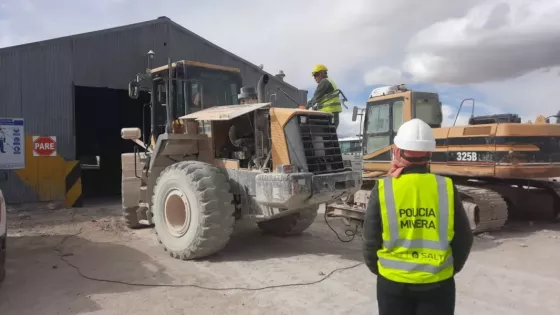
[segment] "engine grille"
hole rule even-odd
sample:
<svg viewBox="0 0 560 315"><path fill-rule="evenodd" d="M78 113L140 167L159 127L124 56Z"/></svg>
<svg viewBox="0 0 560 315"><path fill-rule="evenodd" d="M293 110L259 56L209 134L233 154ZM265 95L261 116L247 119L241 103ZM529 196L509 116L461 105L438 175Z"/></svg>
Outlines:
<svg viewBox="0 0 560 315"><path fill-rule="evenodd" d="M331 121L331 115L298 114L298 121L309 172L316 174L339 172L345 169L340 149L335 125Z"/></svg>

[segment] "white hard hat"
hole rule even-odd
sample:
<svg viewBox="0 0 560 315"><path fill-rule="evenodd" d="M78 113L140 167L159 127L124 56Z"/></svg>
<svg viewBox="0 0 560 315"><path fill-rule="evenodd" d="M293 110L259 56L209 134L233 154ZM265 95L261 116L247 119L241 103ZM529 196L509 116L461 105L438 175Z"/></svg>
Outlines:
<svg viewBox="0 0 560 315"><path fill-rule="evenodd" d="M413 151L417 151L430 152L435 151L436 143L432 128L422 120L416 118L402 124L398 130L397 134L394 139L394 143L399 149Z"/></svg>

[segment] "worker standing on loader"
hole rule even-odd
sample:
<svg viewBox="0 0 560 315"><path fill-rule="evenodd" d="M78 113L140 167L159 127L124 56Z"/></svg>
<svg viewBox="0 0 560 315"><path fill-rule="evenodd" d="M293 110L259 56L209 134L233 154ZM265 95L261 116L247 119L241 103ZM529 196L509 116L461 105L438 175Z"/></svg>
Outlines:
<svg viewBox="0 0 560 315"><path fill-rule="evenodd" d="M333 113L335 121L335 126L338 127L339 123L339 114L342 110L341 102L339 96L339 91L336 85L332 79L328 77L327 72L328 70L325 65L319 64L312 69L312 75L318 84L313 97L307 104L307 110L317 104L320 111Z"/></svg>
<svg viewBox="0 0 560 315"><path fill-rule="evenodd" d="M455 304L455 286L454 275L461 271L470 253L473 239L468 220L459 195L451 179L429 173L428 163L436 145L433 131L428 124L419 119L413 119L400 126L394 141L392 165L387 177L378 180L371 193L365 216L363 231L363 252L366 264L377 277L377 294L379 315L420 314L454 314Z"/></svg>

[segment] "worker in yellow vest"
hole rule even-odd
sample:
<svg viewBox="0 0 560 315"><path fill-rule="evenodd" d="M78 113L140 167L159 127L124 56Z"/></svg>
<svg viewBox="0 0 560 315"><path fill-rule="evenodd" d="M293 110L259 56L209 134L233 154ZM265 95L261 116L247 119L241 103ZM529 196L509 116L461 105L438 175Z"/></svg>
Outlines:
<svg viewBox="0 0 560 315"><path fill-rule="evenodd" d="M455 304L455 288L454 275L461 271L470 253L473 238L467 216L456 188L450 178L429 173L428 163L436 146L432 128L420 119L413 119L401 125L394 139L392 166L387 177L378 180L371 193L365 217L363 231L363 251L366 264L377 277L377 294L379 315L420 314L454 314Z"/></svg>
<svg viewBox="0 0 560 315"><path fill-rule="evenodd" d="M328 69L325 65L319 64L312 69L312 75L318 84L312 99L308 102L306 107L310 108L316 104L318 105L318 110L326 112L333 113L334 117L335 126L338 127L339 121L339 114L342 110L341 102L339 96L340 92L332 79L328 77L327 73Z"/></svg>

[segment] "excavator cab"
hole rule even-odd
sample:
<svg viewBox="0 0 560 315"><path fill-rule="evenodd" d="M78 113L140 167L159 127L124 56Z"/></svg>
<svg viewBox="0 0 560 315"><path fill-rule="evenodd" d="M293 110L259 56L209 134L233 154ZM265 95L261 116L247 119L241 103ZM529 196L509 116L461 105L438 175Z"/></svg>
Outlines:
<svg viewBox="0 0 560 315"><path fill-rule="evenodd" d="M367 103L363 131L363 148L364 160L383 161L391 161L390 148L399 127L405 122L414 118L419 118L427 123L433 128L437 128L441 127L442 121L442 112L438 94L434 93L413 91L408 90L404 84L396 86L383 87L373 90ZM353 115L353 121L355 121L357 114ZM357 107L353 110L357 113Z"/></svg>

